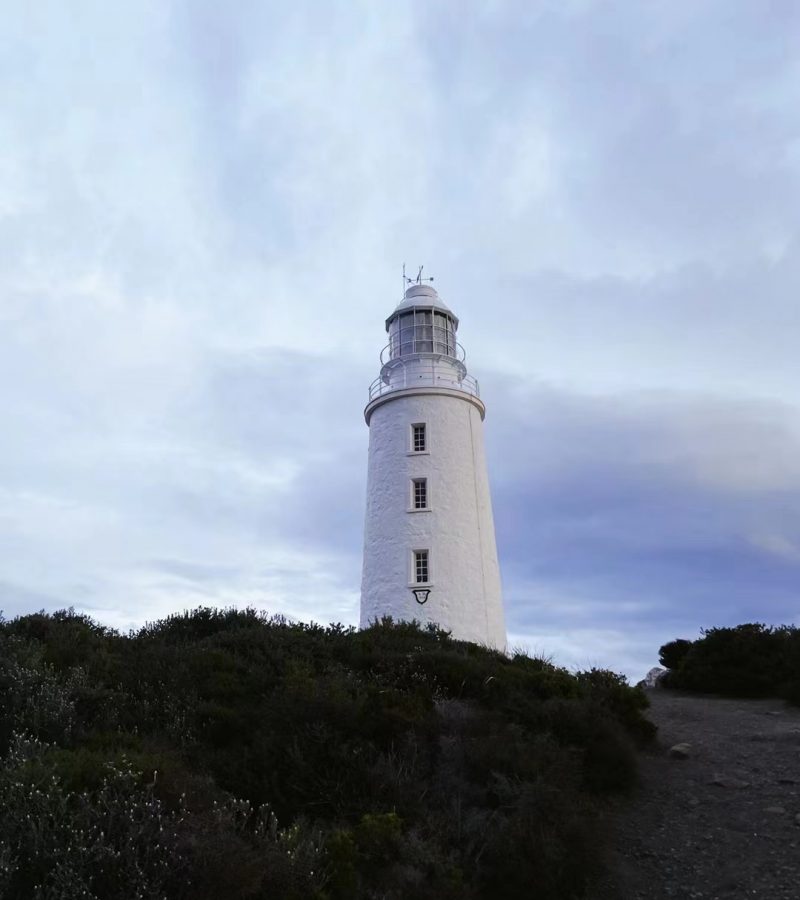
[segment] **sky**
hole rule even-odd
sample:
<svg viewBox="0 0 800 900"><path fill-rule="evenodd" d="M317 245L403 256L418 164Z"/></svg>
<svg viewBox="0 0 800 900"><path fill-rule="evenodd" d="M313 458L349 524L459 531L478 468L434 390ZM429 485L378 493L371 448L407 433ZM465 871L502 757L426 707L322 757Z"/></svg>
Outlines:
<svg viewBox="0 0 800 900"><path fill-rule="evenodd" d="M320 622L358 620L368 433L362 414L386 336L383 322L402 297L401 267L423 265L460 321L459 336L487 407L485 429L510 646L548 655L567 667L604 666L638 678L657 661L659 645L705 628L754 621L800 624L800 382L797 359L800 267L800 6L790 0L655 0L645 3L593 0L373 0L217 3L207 0L3 3L0 72L0 601L5 617L71 606L121 630L197 605L246 606Z"/></svg>

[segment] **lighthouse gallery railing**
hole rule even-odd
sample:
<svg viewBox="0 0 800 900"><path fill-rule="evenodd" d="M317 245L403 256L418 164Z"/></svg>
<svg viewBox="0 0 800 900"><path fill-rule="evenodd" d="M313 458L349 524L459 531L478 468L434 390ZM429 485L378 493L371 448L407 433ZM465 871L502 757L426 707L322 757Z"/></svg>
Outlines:
<svg viewBox="0 0 800 900"><path fill-rule="evenodd" d="M461 391L480 398L479 382L466 373L462 364L458 363L454 365L452 357L440 354L417 354L408 359L396 358L385 364L380 375L369 387L369 401L391 392L416 387L438 387Z"/></svg>

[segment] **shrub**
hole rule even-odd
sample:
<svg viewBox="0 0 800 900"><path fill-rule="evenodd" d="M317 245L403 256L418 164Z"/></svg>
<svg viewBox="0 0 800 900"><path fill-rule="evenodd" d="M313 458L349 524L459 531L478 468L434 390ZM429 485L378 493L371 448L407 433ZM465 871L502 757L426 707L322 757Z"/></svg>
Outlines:
<svg viewBox="0 0 800 900"><path fill-rule="evenodd" d="M678 668L692 646L692 641L684 639L677 639L662 646L659 650L659 661L661 665L668 669L676 669Z"/></svg>
<svg viewBox="0 0 800 900"><path fill-rule="evenodd" d="M703 631L701 638L693 642L675 641L662 647L662 658L674 662L664 679L664 686L692 691L744 697L782 697L794 703L800 703L800 630L792 626L769 627L759 623L750 623L728 628L713 628ZM680 644L676 654L673 648Z"/></svg>
<svg viewBox="0 0 800 900"><path fill-rule="evenodd" d="M69 611L51 616L41 613L0 624L0 888L7 898L92 896L355 900L404 900L579 895L598 866L591 834L599 794L628 787L636 772L633 745L650 737L645 695L614 673L596 670L575 676L547 661L516 654L513 658L455 639L444 630L384 620L365 630L290 623L255 611L198 609L121 636Z"/></svg>
<svg viewBox="0 0 800 900"><path fill-rule="evenodd" d="M48 765L49 745L23 735L14 735L0 771L0 846L3 852L3 865L0 871L0 895L7 898L63 898L124 896L149 897L167 893L175 895L184 874L186 861L177 851L177 832L181 814L166 814L150 787L140 783L139 775L126 766L105 765L100 784L95 791L78 793L66 789Z"/></svg>

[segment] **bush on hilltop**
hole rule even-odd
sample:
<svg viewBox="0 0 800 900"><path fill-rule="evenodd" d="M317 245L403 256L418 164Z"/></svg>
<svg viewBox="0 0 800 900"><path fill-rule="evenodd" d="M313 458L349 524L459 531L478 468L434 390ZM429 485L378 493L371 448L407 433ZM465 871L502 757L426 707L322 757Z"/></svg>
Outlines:
<svg viewBox="0 0 800 900"><path fill-rule="evenodd" d="M702 637L695 641L678 640L665 645L660 650L661 661L669 670L661 683L665 686L691 691L742 697L781 697L800 706L800 629L793 626L770 627L760 623L747 623L735 627L713 628L702 631Z"/></svg>
<svg viewBox="0 0 800 900"><path fill-rule="evenodd" d="M252 611L200 609L155 622L125 636L70 611L25 616L0 624L0 896L9 899L86 897L259 898L295 900L546 898L580 897L600 865L594 815L605 792L624 790L635 778L633 745L651 738L653 727L642 717L646 696L613 673L595 670L577 675L521 653L511 657L451 638L444 630L383 621L366 630L293 623Z"/></svg>
<svg viewBox="0 0 800 900"><path fill-rule="evenodd" d="M668 669L678 669L682 661L692 647L692 641L684 639L677 639L662 646L659 651L659 663L664 667Z"/></svg>

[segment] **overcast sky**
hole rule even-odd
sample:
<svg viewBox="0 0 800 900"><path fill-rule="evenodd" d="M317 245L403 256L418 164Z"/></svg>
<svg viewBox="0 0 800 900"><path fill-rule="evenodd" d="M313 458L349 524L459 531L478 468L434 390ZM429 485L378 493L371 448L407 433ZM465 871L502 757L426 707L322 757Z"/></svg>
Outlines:
<svg viewBox="0 0 800 900"><path fill-rule="evenodd" d="M800 6L792 0L605 2L599 0L359 2L47 2L3 4L0 73L0 601L5 615L72 606L121 629L197 604L251 605L310 620L357 622L368 433L361 414L386 336L382 324L401 296L401 264L425 264L443 298L462 320L459 335L487 406L486 436L511 644L550 654L567 666L604 665L640 677L656 660L659 644L705 627L743 622L800 623L800 297Z"/></svg>

